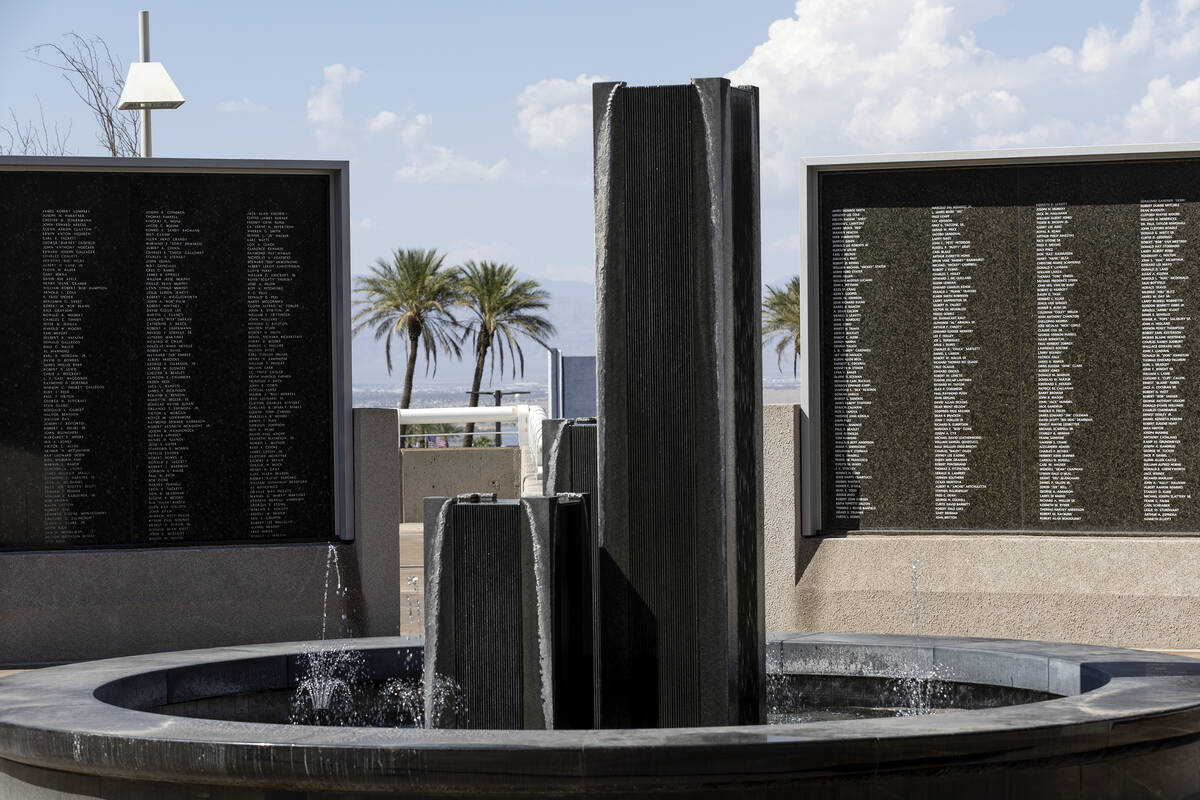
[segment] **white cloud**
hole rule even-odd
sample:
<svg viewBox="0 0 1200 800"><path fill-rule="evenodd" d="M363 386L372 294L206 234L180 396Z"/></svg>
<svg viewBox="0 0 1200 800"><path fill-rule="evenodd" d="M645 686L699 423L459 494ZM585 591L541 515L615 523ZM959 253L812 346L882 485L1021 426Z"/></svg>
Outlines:
<svg viewBox="0 0 1200 800"><path fill-rule="evenodd" d="M325 82L311 91L307 106L309 121L315 123L339 122L343 119L342 102L342 95L344 87L359 82L365 73L357 68L348 68L341 63L325 66L323 72Z"/></svg>
<svg viewBox="0 0 1200 800"><path fill-rule="evenodd" d="M518 128L529 147L535 150L563 150L580 141L586 139L591 130L592 121L591 98L593 83L610 79L598 76L581 75L572 81L559 78L547 79L526 86L517 99L518 110Z"/></svg>
<svg viewBox="0 0 1200 800"><path fill-rule="evenodd" d="M412 157L408 163L395 171L393 180L403 183L427 183L450 184L481 182L493 182L506 176L510 171L510 165L507 159L502 158L489 166L442 146L433 146L419 156Z"/></svg>
<svg viewBox="0 0 1200 800"><path fill-rule="evenodd" d="M419 113L401 129L399 135L404 146L402 151L407 162L393 172L394 181L402 183L446 184L457 184L498 181L514 174L509 161L502 157L490 165L458 152L449 147L425 142L432 125L432 115Z"/></svg>
<svg viewBox="0 0 1200 800"><path fill-rule="evenodd" d="M410 120L406 120L394 112L388 110L381 111L367 122L367 130L372 133L380 133L392 131L397 131L401 142L408 147L418 146L432 123L432 115L425 113L419 113Z"/></svg>
<svg viewBox="0 0 1200 800"><path fill-rule="evenodd" d="M970 142L972 147L995 149L1047 146L1077 139L1077 126L1068 120L1053 119L1043 122L1038 122L1025 129L999 133L984 133L973 136Z"/></svg>
<svg viewBox="0 0 1200 800"><path fill-rule="evenodd" d="M1200 78L1196 78L1174 87L1168 77L1160 77L1149 82L1145 94L1127 113L1123 121L1125 130L1131 140L1140 142L1167 139L1192 138L1200 129Z"/></svg>
<svg viewBox="0 0 1200 800"><path fill-rule="evenodd" d="M358 229L365 232L373 231L375 224L371 217L365 217L358 221Z"/></svg>
<svg viewBox="0 0 1200 800"><path fill-rule="evenodd" d="M411 146L417 143L432 124L432 116L424 113L419 113L412 122L405 126L401 133L401 137L405 144Z"/></svg>
<svg viewBox="0 0 1200 800"><path fill-rule="evenodd" d="M1165 45L1164 50L1168 57L1172 59L1181 59L1193 56L1200 52L1200 21L1193 19L1193 13L1200 9L1200 0L1177 0L1174 25L1182 31Z"/></svg>
<svg viewBox="0 0 1200 800"><path fill-rule="evenodd" d="M1190 109L1200 104L1200 87L1187 80L1200 74L1200 0L1140 0L1120 30L1082 21L1074 35L1075 48L1061 43L1042 49L1000 56L976 38L976 27L1009 9L1001 0L951 4L951 0L798 0L792 17L771 23L765 40L728 77L735 83L760 87L763 175L777 187L795 184L803 158L820 154L1105 143L1132 137L1140 141L1200 135L1200 120ZM1181 75L1185 80L1177 86L1163 75Z"/></svg>
<svg viewBox="0 0 1200 800"><path fill-rule="evenodd" d="M324 83L320 86L312 88L307 103L307 118L321 147L330 148L344 144L343 92L346 86L358 83L365 74L361 69L346 66L340 63L326 66L323 70Z"/></svg>
<svg viewBox="0 0 1200 800"><path fill-rule="evenodd" d="M394 128L399 122L400 118L396 113L386 110L382 110L368 121L368 130L372 133L382 132Z"/></svg>
<svg viewBox="0 0 1200 800"><path fill-rule="evenodd" d="M1138 53L1152 43L1155 18L1148 0L1142 0L1137 14L1129 30L1122 36L1118 37L1111 29L1104 25L1095 26L1087 31L1080 53L1080 67L1086 71L1093 72L1104 71Z"/></svg>
<svg viewBox="0 0 1200 800"><path fill-rule="evenodd" d="M217 104L217 111L224 113L232 113L247 112L251 113L260 112L264 112L268 110L266 106L255 102L246 96L238 100L230 100L222 101Z"/></svg>

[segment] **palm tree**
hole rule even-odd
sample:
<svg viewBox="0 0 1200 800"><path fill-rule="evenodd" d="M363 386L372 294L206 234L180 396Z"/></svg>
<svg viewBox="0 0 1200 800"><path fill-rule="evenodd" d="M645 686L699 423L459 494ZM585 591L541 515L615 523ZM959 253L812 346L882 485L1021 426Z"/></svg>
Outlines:
<svg viewBox="0 0 1200 800"><path fill-rule="evenodd" d="M459 268L461 297L460 304L467 308L472 318L461 324L463 342L473 336L473 350L476 360L471 393L470 406L477 406L484 367L491 353L493 375L498 354L500 370L503 374L506 349L514 376L524 373L524 359L518 336L525 336L548 348L545 340L555 332L553 325L539 312L548 308L549 294L534 280L517 280L517 269L507 264L468 261ZM474 424L467 424L464 447L472 447Z"/></svg>
<svg viewBox="0 0 1200 800"><path fill-rule="evenodd" d="M795 376L801 347L801 335L805 325L806 317L801 301L800 277L793 277L782 290L771 286L766 286L768 295L762 302L763 320L763 340L768 341L776 336L780 337L775 346L777 357L777 363L781 369L782 356L790 344L793 354L793 372Z"/></svg>
<svg viewBox="0 0 1200 800"><path fill-rule="evenodd" d="M392 373L392 334L406 342L407 354L401 408L408 409L411 397L413 378L419 350L424 349L427 376L432 368L435 375L438 352L443 349L461 358L461 349L455 337L457 322L451 310L460 299L456 269L442 269L444 257L434 250L396 249L390 260L378 258L368 275L356 279L355 291L361 297L355 304L361 308L354 316L354 335L366 328L372 329L376 341L384 339L388 375ZM406 428L401 426L400 434L402 443Z"/></svg>

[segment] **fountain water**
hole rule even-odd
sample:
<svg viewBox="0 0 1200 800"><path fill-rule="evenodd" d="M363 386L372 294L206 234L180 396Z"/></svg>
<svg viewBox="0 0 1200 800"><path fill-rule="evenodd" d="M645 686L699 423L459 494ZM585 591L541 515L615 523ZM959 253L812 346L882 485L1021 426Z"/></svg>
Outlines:
<svg viewBox="0 0 1200 800"><path fill-rule="evenodd" d="M356 686L364 679L361 653L328 643L330 590L332 585L340 622L339 639L345 634L346 615L343 610L346 588L343 583L338 551L334 544L329 543L327 553L322 604L321 641L303 653L302 660L304 677L299 681L293 696L291 719L294 724L339 725L359 724L360 718L355 702Z"/></svg>
<svg viewBox="0 0 1200 800"><path fill-rule="evenodd" d="M915 660L908 660L900 663L887 691L898 700L896 716L920 716L934 713L945 708L950 704L951 696L949 683L953 678L951 671L935 661L924 665ZM921 611L919 589L919 559L911 562L912 602L912 629L914 637L921 637Z"/></svg>
<svg viewBox="0 0 1200 800"><path fill-rule="evenodd" d="M323 645L302 654L304 676L299 682L293 695L291 720L294 724L343 726L360 724L363 720L359 700L359 687L364 681L363 657L359 651L348 649L344 646L327 646Z"/></svg>
<svg viewBox="0 0 1200 800"><path fill-rule="evenodd" d="M412 727L466 725L467 719L463 690L453 679L440 675L430 675L427 680L408 677L394 677L381 681L372 678L362 652L352 646L352 640L340 638L349 634L344 609L347 590L336 546L330 544L327 554L320 641L305 646L297 663L301 676L292 695L290 720L294 725L343 726ZM331 625L330 597L335 601L339 639L328 639ZM410 650L403 654L407 661L415 657ZM416 671L411 665L405 672Z"/></svg>

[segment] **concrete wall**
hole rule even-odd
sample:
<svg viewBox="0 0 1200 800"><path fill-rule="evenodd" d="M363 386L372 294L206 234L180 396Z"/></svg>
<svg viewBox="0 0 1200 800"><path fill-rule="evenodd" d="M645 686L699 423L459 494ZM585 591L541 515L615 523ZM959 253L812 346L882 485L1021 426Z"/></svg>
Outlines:
<svg viewBox="0 0 1200 800"><path fill-rule="evenodd" d="M382 636L399 634L402 617L399 600L399 576L400 558L398 532L400 521L400 472L398 440L398 414L392 409L356 409L353 418L356 539L352 553L361 590L360 635Z"/></svg>
<svg viewBox="0 0 1200 800"><path fill-rule="evenodd" d="M911 633L914 621L913 562L918 561L920 632L930 634L1039 639L1146 648L1200 649L1200 537L1139 536L972 535L850 535L838 538L803 539L799 534L799 450L800 410L798 406L769 405L764 408L765 533L767 630L775 631L826 631Z"/></svg>
<svg viewBox="0 0 1200 800"><path fill-rule="evenodd" d="M320 638L330 545L311 543L0 553L0 667L17 667L170 650ZM395 410L356 410L354 414L358 534L356 541L333 545L347 592L340 598L332 587L329 593L329 636L398 633L400 621L396 436Z"/></svg>
<svg viewBox="0 0 1200 800"><path fill-rule="evenodd" d="M481 448L406 448L399 451L402 479L402 521L420 523L423 519L423 498L431 496L451 496L468 492L493 492L502 498L515 498L520 496L519 486L521 462L520 448L515 447L485 447Z"/></svg>

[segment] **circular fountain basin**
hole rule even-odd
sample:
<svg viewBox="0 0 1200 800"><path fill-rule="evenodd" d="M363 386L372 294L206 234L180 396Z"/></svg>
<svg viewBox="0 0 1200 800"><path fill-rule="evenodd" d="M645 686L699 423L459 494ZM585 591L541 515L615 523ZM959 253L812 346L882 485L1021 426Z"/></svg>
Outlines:
<svg viewBox="0 0 1200 800"><path fill-rule="evenodd" d="M180 716L218 707L243 708L257 697L296 686L312 643L271 644L146 655L37 670L0 679L0 797L44 798L199 797L276 798L280 789L304 797L495 795L508 796L650 795L668 793L704 796L871 798L883 796L958 797L1185 797L1200 791L1200 661L1140 651L1027 641L857 635L783 634L768 641L767 663L784 675L879 679L922 668L959 687L992 687L982 695L1041 701L931 715L736 727L579 731L500 731L308 726ZM340 642L361 652L375 677L402 677L419 671L420 638L388 637Z"/></svg>

